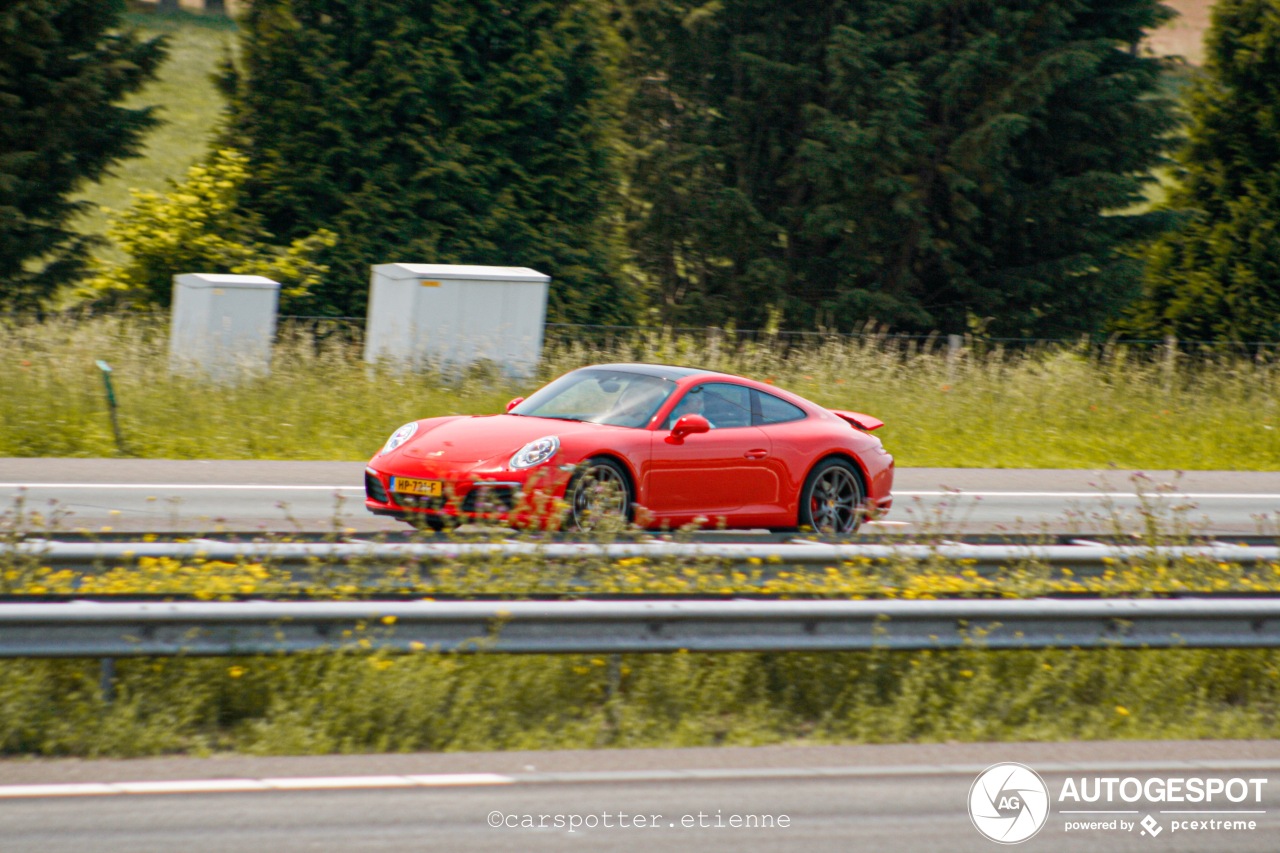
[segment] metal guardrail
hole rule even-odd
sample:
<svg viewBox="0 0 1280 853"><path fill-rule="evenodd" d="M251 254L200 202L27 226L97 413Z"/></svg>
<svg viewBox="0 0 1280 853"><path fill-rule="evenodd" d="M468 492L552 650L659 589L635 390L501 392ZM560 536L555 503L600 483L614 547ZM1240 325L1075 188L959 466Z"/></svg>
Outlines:
<svg viewBox="0 0 1280 853"><path fill-rule="evenodd" d="M1053 600L769 601L361 602L118 603L0 604L0 657L224 656L335 650L436 651L509 653L752 652L942 649L965 647L1008 649L1092 647L1160 648L1173 647L1280 647L1280 598L1193 600Z"/></svg>
<svg viewBox="0 0 1280 853"><path fill-rule="evenodd" d="M1122 546L1083 542L1071 545L895 544L826 544L799 540L785 543L678 543L658 541L615 544L504 542L474 543L459 542L387 543L352 541L337 543L296 542L234 543L211 540L180 542L69 542L30 540L0 546L0 558L23 556L61 567L130 563L142 558L169 558L186 561L263 562L286 566L303 566L321 562L351 562L436 564L461 559L508 559L513 557L568 562L602 558L613 560L638 558L722 561L745 567L765 564L787 566L829 566L851 561L934 560L962 563L982 570L1033 562L1056 567L1102 570L1116 564L1194 559L1240 565L1280 563L1280 546L1213 544L1186 546Z"/></svg>

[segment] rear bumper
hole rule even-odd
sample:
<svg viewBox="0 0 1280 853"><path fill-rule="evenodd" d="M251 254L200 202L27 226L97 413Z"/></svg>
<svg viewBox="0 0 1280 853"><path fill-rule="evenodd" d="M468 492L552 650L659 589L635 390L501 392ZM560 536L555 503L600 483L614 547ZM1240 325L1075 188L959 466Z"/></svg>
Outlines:
<svg viewBox="0 0 1280 853"><path fill-rule="evenodd" d="M895 466L894 457L881 448L877 453L868 454L863 457L867 482L867 505L876 517L883 517L891 509L893 502L892 489L894 480Z"/></svg>

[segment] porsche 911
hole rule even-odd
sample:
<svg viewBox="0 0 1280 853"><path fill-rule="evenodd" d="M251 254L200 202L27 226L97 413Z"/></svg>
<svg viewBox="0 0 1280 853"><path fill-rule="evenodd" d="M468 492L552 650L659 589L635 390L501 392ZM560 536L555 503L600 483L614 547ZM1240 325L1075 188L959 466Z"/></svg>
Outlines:
<svg viewBox="0 0 1280 853"><path fill-rule="evenodd" d="M867 519L881 516L892 506L893 459L873 432L884 423L860 412L828 409L772 385L729 374L686 367L645 364L604 364L572 370L525 398L513 399L502 414L436 417L409 422L397 429L368 463L365 474L367 509L436 530L479 518L521 527L590 529L608 518L650 529L674 529L688 525L729 528L809 529L825 536L848 536Z"/></svg>

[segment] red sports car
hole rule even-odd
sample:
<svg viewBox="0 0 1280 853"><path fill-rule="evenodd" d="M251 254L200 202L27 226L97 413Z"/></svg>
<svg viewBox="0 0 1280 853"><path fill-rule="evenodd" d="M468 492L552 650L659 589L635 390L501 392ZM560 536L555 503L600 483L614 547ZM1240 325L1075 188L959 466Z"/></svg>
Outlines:
<svg viewBox="0 0 1280 853"><path fill-rule="evenodd" d="M511 400L505 414L438 417L408 423L396 430L366 468L366 507L373 512L436 528L467 519L496 518L517 526L589 528L608 515L649 528L674 528L692 523L710 527L791 529L808 527L824 535L851 535L866 517L882 515L892 503L893 458L870 432L884 424L871 416L826 408L768 384L709 370L646 364L607 364L572 370L526 398Z"/></svg>

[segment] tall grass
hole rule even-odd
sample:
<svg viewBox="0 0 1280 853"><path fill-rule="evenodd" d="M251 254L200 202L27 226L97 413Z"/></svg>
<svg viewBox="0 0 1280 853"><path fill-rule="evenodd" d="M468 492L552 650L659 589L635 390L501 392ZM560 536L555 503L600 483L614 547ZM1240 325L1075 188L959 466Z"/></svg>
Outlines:
<svg viewBox="0 0 1280 853"><path fill-rule="evenodd" d="M787 743L1202 738L1268 738L1274 733L1280 689L1280 652L1273 650L1156 650L988 651L976 649L945 652L752 653L591 656L326 655L224 659L137 659L117 662L116 699L108 704L98 690L99 668L94 661L0 661L0 754L123 756L234 750L260 754L721 745Z"/></svg>
<svg viewBox="0 0 1280 853"><path fill-rule="evenodd" d="M111 363L127 453L165 458L353 459L369 456L394 428L411 419L436 415L500 412L508 398L529 393L539 382L584 364L628 360L692 364L767 380L830 407L865 411L888 422L880 434L901 465L1064 468L1117 466L1123 468L1266 470L1280 469L1280 364L1272 357L1201 356L1172 362L1118 346L1096 353L1085 348L1053 347L1019 351L965 349L953 356L923 347L903 347L875 337L817 339L809 345L784 349L768 339L736 343L706 336L644 333L598 345L571 338L548 347L535 379L516 380L483 363L464 372L412 371L364 364L356 346L287 329L281 335L270 374L222 384L169 372L166 324L158 317L102 317L83 322L61 321L0 327L0 456L108 456L117 454L95 359Z"/></svg>

